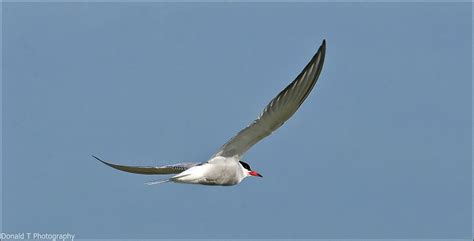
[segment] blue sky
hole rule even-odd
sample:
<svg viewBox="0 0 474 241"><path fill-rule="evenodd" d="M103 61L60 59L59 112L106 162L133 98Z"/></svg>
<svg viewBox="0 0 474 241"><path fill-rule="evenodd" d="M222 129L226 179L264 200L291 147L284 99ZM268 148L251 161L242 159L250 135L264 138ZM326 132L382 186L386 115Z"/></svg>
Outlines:
<svg viewBox="0 0 474 241"><path fill-rule="evenodd" d="M3 83L2 232L70 232L81 238L460 238L471 238L471 4L425 3L178 3L5 3L3 7ZM142 184L156 178L117 172L93 160L91 153L116 163L131 165L157 165L185 161L205 161L225 142L257 116L266 104L298 74L323 41L327 39L327 54L324 68L316 87L298 112L283 127L249 151L244 159L265 176L261 179L249 178L233 188L170 184L150 187Z"/></svg>

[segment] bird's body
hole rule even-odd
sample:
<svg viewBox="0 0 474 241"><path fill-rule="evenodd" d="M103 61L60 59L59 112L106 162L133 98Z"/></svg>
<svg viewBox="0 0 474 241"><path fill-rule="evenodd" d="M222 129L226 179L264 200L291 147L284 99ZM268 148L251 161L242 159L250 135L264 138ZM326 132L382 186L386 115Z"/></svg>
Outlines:
<svg viewBox="0 0 474 241"><path fill-rule="evenodd" d="M232 138L217 151L208 161L200 163L181 163L172 165L143 167L145 166L128 166L112 164L104 161L94 156L96 159L109 166L122 171L140 174L176 174L168 179L147 183L150 184L156 184L166 182L194 184L227 186L239 184L244 178L251 176L262 176L251 169L250 165L240 160L245 152L258 142L273 132L285 123L297 110L309 94L315 85L323 66L326 46L324 41L317 52L296 79L275 97L265 108L258 118Z"/></svg>
<svg viewBox="0 0 474 241"><path fill-rule="evenodd" d="M179 183L190 183L194 184L215 185L222 185L226 186L233 185L240 183L247 175L245 174L247 173L240 163L240 162L233 160L233 158L225 158L220 156L210 160L212 162L205 162L191 168L181 173L170 178L171 181Z"/></svg>

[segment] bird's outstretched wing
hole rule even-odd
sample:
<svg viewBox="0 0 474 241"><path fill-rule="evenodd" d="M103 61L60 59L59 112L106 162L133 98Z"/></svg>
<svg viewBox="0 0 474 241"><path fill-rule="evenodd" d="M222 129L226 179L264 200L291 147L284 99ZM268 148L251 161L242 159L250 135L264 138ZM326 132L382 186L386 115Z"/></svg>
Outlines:
<svg viewBox="0 0 474 241"><path fill-rule="evenodd" d="M236 156L240 157L255 144L270 134L284 124L297 110L306 98L313 88L321 72L324 62L326 46L324 39L322 44L317 52L296 79L275 97L265 108L258 118L231 139L218 150L214 157L218 156L229 157Z"/></svg>
<svg viewBox="0 0 474 241"><path fill-rule="evenodd" d="M180 163L171 165L159 166L129 166L113 164L106 162L95 156L91 156L93 157L106 165L119 170L131 173L151 175L162 174L178 174L194 166L199 165L199 163Z"/></svg>

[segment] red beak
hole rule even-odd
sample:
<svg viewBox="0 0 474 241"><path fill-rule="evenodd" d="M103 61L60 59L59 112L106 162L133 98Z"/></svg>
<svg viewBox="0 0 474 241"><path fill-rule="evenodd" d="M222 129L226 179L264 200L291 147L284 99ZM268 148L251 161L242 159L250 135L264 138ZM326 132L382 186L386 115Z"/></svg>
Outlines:
<svg viewBox="0 0 474 241"><path fill-rule="evenodd" d="M250 170L249 175L253 176L264 177L262 175L255 171L251 171Z"/></svg>

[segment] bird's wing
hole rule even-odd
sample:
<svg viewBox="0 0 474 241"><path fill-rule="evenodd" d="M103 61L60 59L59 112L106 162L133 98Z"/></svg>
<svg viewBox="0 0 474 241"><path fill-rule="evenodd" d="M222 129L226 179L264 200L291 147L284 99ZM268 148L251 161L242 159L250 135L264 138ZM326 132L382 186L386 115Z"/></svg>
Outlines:
<svg viewBox="0 0 474 241"><path fill-rule="evenodd" d="M199 163L180 163L171 165L159 166L129 166L113 164L106 162L95 156L93 156L93 157L106 165L119 170L131 173L151 175L162 174L178 174L194 166L199 165Z"/></svg>
<svg viewBox="0 0 474 241"><path fill-rule="evenodd" d="M326 45L324 39L322 44L317 52L296 79L275 97L265 108L258 118L223 145L213 157L222 156L224 157L241 156L255 144L270 134L284 124L297 110L306 98L313 88L321 72L324 62Z"/></svg>

